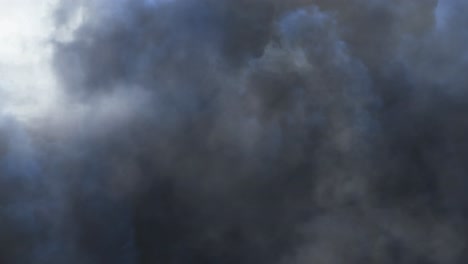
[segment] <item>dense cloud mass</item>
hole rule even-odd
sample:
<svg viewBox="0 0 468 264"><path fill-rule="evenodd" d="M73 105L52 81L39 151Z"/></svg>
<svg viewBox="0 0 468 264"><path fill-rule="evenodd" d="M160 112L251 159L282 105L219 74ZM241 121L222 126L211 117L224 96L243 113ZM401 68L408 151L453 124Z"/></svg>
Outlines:
<svg viewBox="0 0 468 264"><path fill-rule="evenodd" d="M461 0L289 0L61 0L55 13L57 33L79 18L81 22L68 38L54 38L53 68L64 97L50 113L25 125L11 117L0 116L0 263L140 264L153 263L244 263L316 264L373 263L459 264L468 262L468 194L468 74L468 2Z"/></svg>

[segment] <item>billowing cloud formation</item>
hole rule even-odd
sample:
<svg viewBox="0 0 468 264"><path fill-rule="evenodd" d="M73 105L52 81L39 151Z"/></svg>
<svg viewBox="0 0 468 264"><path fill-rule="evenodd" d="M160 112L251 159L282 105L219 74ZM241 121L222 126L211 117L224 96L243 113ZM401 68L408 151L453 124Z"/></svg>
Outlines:
<svg viewBox="0 0 468 264"><path fill-rule="evenodd" d="M465 263L468 259L466 252L467 188L468 157L467 88L466 4L461 0L383 1L176 0L168 1L118 0L74 1L62 0L56 12L57 32L69 30L71 23L79 22L70 37L55 40L53 66L64 97L54 112L24 127L5 117L0 125L1 218L0 263L382 263Z"/></svg>

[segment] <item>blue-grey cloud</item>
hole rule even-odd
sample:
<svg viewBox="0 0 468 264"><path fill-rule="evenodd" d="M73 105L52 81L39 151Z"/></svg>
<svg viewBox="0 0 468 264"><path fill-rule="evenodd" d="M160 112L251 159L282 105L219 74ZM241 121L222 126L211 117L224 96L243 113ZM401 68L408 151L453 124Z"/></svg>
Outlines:
<svg viewBox="0 0 468 264"><path fill-rule="evenodd" d="M63 0L56 12L57 29L61 28L77 12L82 12L82 22L69 40L55 40L53 64L57 79L65 95L61 112L54 113L26 128L4 120L0 126L0 155L2 218L0 228L8 231L1 242L0 263L414 263L463 263L467 260L465 235L468 199L464 192L468 168L464 161L468 156L466 110L466 34L463 1L343 1L210 0L134 1L125 0L73 1Z"/></svg>

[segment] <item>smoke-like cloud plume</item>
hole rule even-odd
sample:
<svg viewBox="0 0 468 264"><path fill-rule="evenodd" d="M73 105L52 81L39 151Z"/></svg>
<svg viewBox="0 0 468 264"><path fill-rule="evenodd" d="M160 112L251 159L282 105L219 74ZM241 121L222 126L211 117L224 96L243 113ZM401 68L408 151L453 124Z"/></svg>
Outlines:
<svg viewBox="0 0 468 264"><path fill-rule="evenodd" d="M376 0L296 0L292 1L270 0L61 0L55 13L57 37L53 41L53 67L63 97L48 114L25 125L7 117L0 118L0 263L149 263L308 263L329 264L352 263L463 263L467 262L468 178L468 86L467 5L461 0L386 1ZM68 37L58 36L69 30Z"/></svg>

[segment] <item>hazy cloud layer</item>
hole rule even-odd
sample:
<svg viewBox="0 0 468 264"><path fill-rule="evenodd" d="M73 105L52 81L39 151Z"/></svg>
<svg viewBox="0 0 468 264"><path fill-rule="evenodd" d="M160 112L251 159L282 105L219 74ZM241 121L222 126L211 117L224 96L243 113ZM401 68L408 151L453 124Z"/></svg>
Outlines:
<svg viewBox="0 0 468 264"><path fill-rule="evenodd" d="M294 1L266 0L96 0L61 0L55 14L57 36L53 41L53 61L54 73L63 96L48 114L24 124L11 117L0 117L0 263L311 263L328 264L351 263L465 263L468 259L466 244L468 154L468 86L467 5L461 0L389 1L371 0Z"/></svg>

